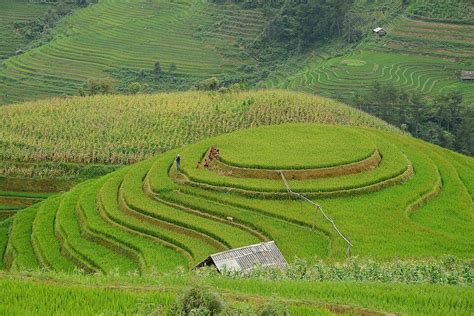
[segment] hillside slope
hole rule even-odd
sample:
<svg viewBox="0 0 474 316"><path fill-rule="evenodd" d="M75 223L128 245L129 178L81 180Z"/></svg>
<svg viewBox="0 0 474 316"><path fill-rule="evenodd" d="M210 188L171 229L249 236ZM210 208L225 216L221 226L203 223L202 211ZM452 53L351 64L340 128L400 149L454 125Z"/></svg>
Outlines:
<svg viewBox="0 0 474 316"><path fill-rule="evenodd" d="M78 176L78 167L70 168L63 163L89 164L93 163L118 165L133 163L169 150L210 137L248 127L296 122L310 122L330 124L340 124L372 127L390 131L397 131L397 129L374 117L332 100L307 94L287 91L269 90L258 91L219 93L193 92L130 96L100 96L80 98L55 99L0 107L0 174L7 176L21 175L25 176L56 177L60 175Z"/></svg>
<svg viewBox="0 0 474 316"><path fill-rule="evenodd" d="M465 99L465 104L470 105L474 104L474 86L472 82L463 82L458 78L461 70L472 70L474 62L474 24L463 20L426 19L420 16L413 16L408 12L394 18L380 20L380 25L387 30L388 35L382 38L372 35L354 48L337 55L333 51L316 48L309 53L307 60L300 60L294 65L298 70L288 74L288 69L272 74L262 86L269 87L281 87L302 90L327 96L350 99L357 93L364 94L375 81L389 83L406 91L416 91L431 96L447 93L451 91L461 91ZM369 33L374 22L375 18L367 26L364 32Z"/></svg>
<svg viewBox="0 0 474 316"><path fill-rule="evenodd" d="M20 35L15 32L14 27L14 23L19 22L26 22L31 21L43 15L50 7L49 5L31 3L27 0L2 0L0 3L0 62L8 57L13 56L18 49L22 49L26 42L26 40Z"/></svg>
<svg viewBox="0 0 474 316"><path fill-rule="evenodd" d="M254 60L242 54L238 40L255 38L260 33L265 22L262 11L254 10L244 10L231 6L224 5L218 6L204 0L196 1L187 0L178 2L161 0L147 1L104 0L96 4L80 10L62 20L54 30L55 38L52 42L28 52L21 56L11 58L5 61L0 69L0 104L60 95L74 95L89 79L104 79L115 80L112 73L122 70L136 72L153 70L155 62L160 62L162 71L167 73L173 68L172 72L176 77L194 81L214 76L240 76L242 66L255 64Z"/></svg>
<svg viewBox="0 0 474 316"><path fill-rule="evenodd" d="M472 10L466 0L450 2L431 0L412 1L408 7L400 0L395 1L381 0L376 1L356 0L347 14L357 19L363 41L358 46L337 40L340 44L317 43L308 51L297 52L293 46L285 48L290 59L269 60L270 68L261 63L259 50L252 52L252 42L261 40L263 32L278 10L259 5L251 9L228 1L218 4L206 0L177 2L166 0L141 1L103 0L97 4L78 10L71 16L65 18L54 28L55 40L28 53L5 60L0 68L0 104L64 95L77 95L81 87L91 79L102 80L116 84L119 91L128 93L128 83L135 81L153 82L154 90L187 89L201 80L215 76L226 82L250 81L255 82L271 71L269 78L259 83L260 87L291 88L348 100L356 93L363 94L374 81L390 83L407 91L416 91L432 96L456 90L463 92L466 104L472 104L474 100L472 82L459 81L459 71L472 70L474 51L472 42L474 31ZM375 26L384 26L389 35L379 40L370 33ZM152 78L155 62L160 62L162 76L160 80ZM8 39L8 47L16 44Z"/></svg>
<svg viewBox="0 0 474 316"><path fill-rule="evenodd" d="M474 60L474 48L472 41L474 34L474 25L452 24L417 20L406 16L395 19L387 28L388 34L384 39L374 38L368 39L352 51L338 57L318 54L318 50L314 51L309 59L299 65L299 70L289 76L278 72L272 75L263 86L298 89L327 96L350 99L357 93L366 93L374 82L392 83L406 91L415 91L423 93L429 96L434 96L452 91L461 91L465 99L465 104L474 104L474 85L470 82L463 82L459 79L459 75L462 70L471 70Z"/></svg>
<svg viewBox="0 0 474 316"><path fill-rule="evenodd" d="M89 272L170 271L180 265L192 267L211 253L274 239L289 262L296 256L310 261L319 258L341 261L347 253L347 245L315 206L298 199L296 195L288 195L286 181L290 189L318 202L352 245L350 253L357 256L381 259L424 257L449 255L470 258L473 252L474 217L472 211L474 188L474 160L407 136L367 128L309 124L291 124L250 129L205 140L119 170L104 177L82 183L63 195L50 198L22 211L14 218L10 233L1 237L9 242L3 256L5 267L10 270L33 269L40 267L69 272L75 265ZM213 160L206 167L209 148L214 144L220 149L220 161ZM182 156L181 173L177 173L174 162L177 152Z"/></svg>

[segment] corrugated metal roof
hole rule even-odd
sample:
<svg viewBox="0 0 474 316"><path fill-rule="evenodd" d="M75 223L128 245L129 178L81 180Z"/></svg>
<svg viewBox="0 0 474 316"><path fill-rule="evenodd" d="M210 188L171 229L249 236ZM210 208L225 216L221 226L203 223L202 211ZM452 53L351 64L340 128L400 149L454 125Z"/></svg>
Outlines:
<svg viewBox="0 0 474 316"><path fill-rule="evenodd" d="M272 267L281 268L285 267L287 263L274 241L271 241L240 248L233 249L212 255L198 265L196 266L199 267L210 265L215 265L218 271L222 271L223 269L237 271L249 271L256 267Z"/></svg>
<svg viewBox="0 0 474 316"><path fill-rule="evenodd" d="M460 74L461 79L466 80L474 80L474 71L461 71L461 76Z"/></svg>

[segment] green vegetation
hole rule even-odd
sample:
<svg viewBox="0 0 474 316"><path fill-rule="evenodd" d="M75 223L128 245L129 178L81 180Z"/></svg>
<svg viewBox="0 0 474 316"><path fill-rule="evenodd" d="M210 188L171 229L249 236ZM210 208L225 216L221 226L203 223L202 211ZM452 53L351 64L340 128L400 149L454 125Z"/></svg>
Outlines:
<svg viewBox="0 0 474 316"><path fill-rule="evenodd" d="M72 9L74 8L74 4L62 1L56 1L55 6L51 6L45 14L32 21L16 21L13 25L15 33L16 33L24 38L29 42L25 50L40 46L52 40L53 39L52 30L59 20L72 13Z"/></svg>
<svg viewBox="0 0 474 316"><path fill-rule="evenodd" d="M358 33L361 40L366 33L365 38L350 48L338 41L319 45L305 55L297 56L289 60L288 65L274 71L261 86L266 87L295 89L337 98L409 131L415 136L436 144L471 155L474 151L474 147L469 140L473 138L472 125L472 105L474 98L472 81L460 79L460 71L472 70L474 52L472 42L473 24L461 21L435 21L419 19L408 14L396 16L388 14L378 20L374 16L359 25L353 25L352 31ZM458 99L457 108L459 119L455 125L446 125L447 109L452 103L453 96ZM373 34L368 35L372 27L383 26L389 33L384 37L379 37ZM389 91L395 97L388 100L381 90ZM355 10L353 19L360 22L365 15L360 16ZM431 5L446 13L450 10L441 8L441 4ZM456 1L439 1L453 7Z"/></svg>
<svg viewBox="0 0 474 316"><path fill-rule="evenodd" d="M321 260L311 265L305 260L297 260L282 270L274 269L255 269L250 273L246 272L224 271L223 274L227 277L238 279L246 278L251 279L274 280L295 280L332 281L344 281L395 283L421 283L442 284L461 285L472 286L472 275L473 271L469 262L464 262L452 257L448 256L442 259L408 260L409 261L398 260L386 262L381 262L353 257L335 265Z"/></svg>
<svg viewBox="0 0 474 316"><path fill-rule="evenodd" d="M57 271L71 271L72 265L89 272L146 274L150 271L167 272L179 266L192 267L211 253L274 239L289 262L296 257L313 262L318 258L336 261L345 257L345 244L322 215L309 204L304 204L288 196L282 178L253 178L252 173L240 178L233 174L221 175L218 163L212 160L209 167L197 166L212 144L222 146L222 155L241 167L233 167L244 171L247 165L253 166L279 164L284 175L295 171L303 173L307 177L288 179L289 187L316 199L353 243L352 255L383 260L395 258L438 257L449 254L465 258L471 257L474 226L472 213L473 174L472 159L399 134L364 128L303 124L292 124L252 129L208 139L199 143L166 153L77 186L71 191L20 212L14 220L5 258L7 269L34 269L40 266ZM332 168L341 170L325 177L313 178L312 169L324 165L320 158L311 159L318 153L304 149L315 146L321 152L337 154L345 149L345 154L328 161ZM368 169L355 170L345 169L344 163L360 160L376 148L382 159ZM293 143L290 147L301 157L293 169L290 158L280 151L274 135L284 135L282 142L291 139ZM329 140L336 131L350 140L353 135L364 135L359 143L351 142L322 141L327 130ZM242 148L248 148L249 153L262 149L258 155L245 155L226 146L234 141ZM173 161L178 152L182 157L182 173L177 174ZM298 137L304 129L306 138Z"/></svg>
<svg viewBox="0 0 474 316"><path fill-rule="evenodd" d="M38 267L38 261L35 255L31 241L31 236L33 224L38 208L37 204L21 212L15 217L11 230L7 247L4 254L4 265L11 270L32 270Z"/></svg>
<svg viewBox="0 0 474 316"><path fill-rule="evenodd" d="M5 59L16 54L16 50L23 49L27 44L28 40L15 32L14 25L16 23L27 23L32 21L45 14L50 7L49 5L34 3L30 3L30 1L24 0L3 0L0 4L0 38L2 39L0 47L0 64ZM0 93L1 96L4 93Z"/></svg>
<svg viewBox="0 0 474 316"><path fill-rule="evenodd" d="M245 67L252 67L256 62L242 52L239 42L244 39L252 39L259 35L266 20L260 10L251 10L239 9L232 5L215 5L206 1L116 1L106 0L76 11L73 15L64 18L52 29L54 40L22 55L5 60L0 73L0 103L10 103L28 99L35 99L61 95L76 95L81 87L90 80L107 80L120 86L127 86L133 81L143 82L158 60L169 81L185 81L184 86L189 89L195 82L214 76L231 81L239 82L241 78L246 76ZM148 82L159 90L162 82ZM114 77L116 72L121 73L121 78Z"/></svg>
<svg viewBox="0 0 474 316"><path fill-rule="evenodd" d="M466 0L453 0L449 1L437 0L415 0L409 5L408 11L415 15L428 18L442 19L455 20L470 20L474 23L474 17L472 13L472 1Z"/></svg>
<svg viewBox="0 0 474 316"><path fill-rule="evenodd" d="M45 102L39 102L0 107L0 160L4 161L6 175L49 178L61 176L90 177L98 176L114 170L113 166L83 165L94 163L119 165L133 163L169 150L210 137L248 127L293 122L311 122L331 124L342 124L372 127L395 131L396 129L364 113L327 99L299 93L271 90L267 91L228 93L219 93L193 92L160 94L151 96L141 95L132 97L120 96L97 96L88 98L56 99ZM29 168L31 162L37 163L36 171L32 173ZM51 161L49 165L44 161Z"/></svg>
<svg viewBox="0 0 474 316"><path fill-rule="evenodd" d="M415 93L411 94L387 84L381 84L377 83L372 86L370 92L366 95L359 95L354 98L355 105L360 108L365 108L367 112L371 113L398 127L410 133L414 136L447 148L470 155L474 155L474 145L472 141L474 135L474 131L472 125L473 120L474 108L462 106L463 98L461 94L457 92L450 93L446 95L438 97L432 101L427 100L419 94Z"/></svg>
<svg viewBox="0 0 474 316"><path fill-rule="evenodd" d="M32 227L31 242L35 252L36 257L37 257L42 268L55 270L72 271L75 266L61 255L61 247L55 235L54 228L54 220L61 200L60 197L52 197L40 205Z"/></svg>
<svg viewBox="0 0 474 316"><path fill-rule="evenodd" d="M295 160L295 166L275 165L268 169L279 170L295 170L302 169L309 173L311 169L316 168L313 164L303 165L305 159L317 165L319 158L312 158L319 154L308 149L306 158L302 157L301 148L315 147L320 153L327 148L327 152L342 150L340 146L331 146L336 142L320 142L319 139L324 138L324 130L320 126L308 127L308 125L292 125L291 129L294 133L282 128L268 127L265 131L259 130L255 131L256 136L245 131L238 132L228 138L240 137L241 148L250 148L247 152L240 153L248 159L237 165L245 168L249 162L253 162L252 167L256 167L259 161L262 161L263 169L270 165L267 161L280 159L289 163ZM372 146L376 145L380 154L383 158L380 163L369 167L367 171L363 173L340 172L338 178L332 178L330 182L326 177L315 177L307 176L296 181L289 180L291 186L295 191L320 193L325 192L332 195L336 193L343 195L345 191L358 190L370 186L380 184L384 181L391 180L403 175L396 183L406 180L410 175L409 163L399 149L382 141L369 131L355 131L341 127L329 128L329 137L337 129L342 136L347 133L350 137L361 132L365 133L373 142ZM220 170L218 165L210 170L206 168L196 168L196 163L214 140L220 148L220 139L224 139L224 144L228 143L227 136L202 142L180 151L180 154L188 158L182 165L183 172L195 185L199 183L264 192L287 192L279 175L270 179L259 177L252 179L248 177L236 177L232 174L227 175L225 170ZM260 154L249 156L249 153L259 151L256 148L252 149L252 143L267 139L271 139L280 133L289 136L292 140L294 148L299 148L294 152L289 151L288 155L282 151L275 156L263 144L262 156L267 155L268 159L259 160ZM352 163L367 157L363 140L360 144L355 141L347 144L350 149L346 151L346 163ZM278 139L271 143L276 146L284 146L285 140ZM302 130L306 130L306 138L297 138ZM336 169L343 166L340 164L335 166ZM360 156L359 149L365 156ZM326 155L322 152L320 156Z"/></svg>
<svg viewBox="0 0 474 316"><path fill-rule="evenodd" d="M342 56L323 60L317 55L308 59L307 63L300 63L301 71L290 75L277 72L269 78L263 86L298 89L323 95L337 97L349 100L354 97L354 92L361 94L365 93L374 82L387 82L406 91L417 91L432 96L458 90L462 92L467 104L472 101L473 96L470 82L461 82L458 77L458 73L462 70L470 69L472 62L472 48L467 38L472 31L473 26L455 25L441 25L437 23L417 21L406 18L401 18L392 24L388 30L389 34L385 38L371 40L361 44L352 52ZM354 59L359 61L360 66L355 67L347 63L347 59Z"/></svg>
<svg viewBox="0 0 474 316"><path fill-rule="evenodd" d="M218 79L217 85L229 86L243 81L251 85L294 88L347 99L354 91L363 92L367 82L388 81L395 85L431 95L456 90L464 91L466 102L473 100L469 83L462 83L457 80L457 71L469 69L472 63L471 26L472 11L468 0L445 1L435 0L414 0L406 7L406 1L367 0L337 1L328 5L321 1L303 2L289 6L283 1L271 2L213 1L183 1L179 3L168 1L115 1L107 0L76 11L46 31L54 40L23 55L6 60L0 73L0 104L61 95L91 94L98 93L93 89L88 91L91 85L108 86L99 93L121 92L126 93L178 90L199 87L210 78ZM383 39L372 39L371 29L381 25L390 33ZM447 18L446 23L436 23L436 18ZM100 20L104 15L109 17L108 21ZM66 74L61 70L65 67L70 70Z"/></svg>
<svg viewBox="0 0 474 316"><path fill-rule="evenodd" d="M68 12L67 6L60 4L42 18L31 23L18 23L18 32L24 29L37 29L41 38L51 37L52 41L25 54L7 59L0 70L0 104L61 95L88 95L118 93L133 94L188 89L229 91L247 86L289 88L338 98L385 119L398 116L398 109L388 109L382 100L362 98L375 83L387 85L404 92L428 99L424 104L438 108L436 101L455 92L462 96L463 132L441 126L438 115L423 112L412 116L412 123L420 127L415 131L409 130L413 135L442 146L468 154L474 151L472 144L460 143L459 139L472 139L470 105L474 96L471 82L459 80L460 71L472 69L472 6L468 0L444 1L435 0L391 1L386 0L368 1L364 0L338 1L328 4L323 1L304 2L290 5L285 1L263 2L233 1L186 1L178 3L170 1L116 1L108 0L89 6L84 3L75 3L85 7L55 23ZM43 165L35 169L8 164L1 174L39 174L44 171L51 177L62 175L76 176L80 171L74 166L62 166L63 171L56 174ZM382 38L372 34L372 28L382 25L389 34ZM403 99L399 107L413 107L411 100ZM109 16L106 21L98 17Z"/></svg>
<svg viewBox="0 0 474 316"><path fill-rule="evenodd" d="M374 153L375 147L370 138L349 128L339 127L329 127L322 131L316 126L301 125L293 128L290 135L285 129L276 129L272 127L258 129L254 131L250 139L246 131L240 131L225 137L224 141L219 141L218 146L220 150L221 160L229 164L252 168L274 169L303 168L318 168L342 165L365 159ZM338 141L339 148L327 146ZM274 138L273 142L262 142L262 139L269 139ZM301 148L305 148L305 154L301 155ZM357 143L356 147L350 147Z"/></svg>
<svg viewBox="0 0 474 316"><path fill-rule="evenodd" d="M27 313L33 309L39 314L73 314L80 310L88 314L110 313L175 315L176 309L183 306L183 302L189 302L188 306L205 307L207 302L217 302L224 307L223 315L241 313L261 315L257 311L269 310L268 305L278 310L288 309L291 315L328 315L346 313L359 315L376 314L380 312L425 315L468 315L473 308L472 291L471 287L445 286L422 284L389 284L342 282L235 280L213 276L184 276L146 277L138 278L134 276L115 278L100 276L87 277L79 275L68 276L53 274L19 274L10 276L2 275L0 279L3 302L0 308L1 313ZM19 295L25 299L19 304L17 299Z"/></svg>
<svg viewBox="0 0 474 316"><path fill-rule="evenodd" d="M472 82L459 80L461 70L471 70L474 60L472 3L468 1L412 0L317 0L308 2L229 0L190 1L148 0L80 0L37 4L8 0L0 4L0 37L6 41L0 50L0 104L26 102L0 106L0 271L0 314L73 314L230 315L378 315L384 313L427 315L471 315L473 310L474 159L448 150L473 154ZM194 267L213 253L274 239L289 264L284 269L259 269L241 272ZM248 92L247 87L301 89L301 93L274 89ZM352 107L304 92L326 95L350 103ZM371 33L379 25L388 31L384 37ZM219 148L219 157L213 156L211 146ZM437 145L412 138L409 133Z"/></svg>

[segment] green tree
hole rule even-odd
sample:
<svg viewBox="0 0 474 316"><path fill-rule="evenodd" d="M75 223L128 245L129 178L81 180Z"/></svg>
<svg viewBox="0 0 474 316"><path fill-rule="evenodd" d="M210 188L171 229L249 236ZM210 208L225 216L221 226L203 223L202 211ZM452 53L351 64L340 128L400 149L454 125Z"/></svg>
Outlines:
<svg viewBox="0 0 474 316"><path fill-rule="evenodd" d="M143 87L139 84L141 83L135 82L133 82L129 84L128 87L130 94L137 94L142 88Z"/></svg>
<svg viewBox="0 0 474 316"><path fill-rule="evenodd" d="M456 133L456 150L469 155L474 156L474 107L467 107L462 110L461 116L462 118Z"/></svg>
<svg viewBox="0 0 474 316"><path fill-rule="evenodd" d="M456 132L461 122L461 105L463 101L463 97L461 93L457 91L456 91L437 97L434 102L434 105L437 109L437 114L440 123L442 127L450 131Z"/></svg>
<svg viewBox="0 0 474 316"><path fill-rule="evenodd" d="M104 94L108 94L112 93L112 85L110 81L106 80L91 80L86 83L83 88L78 91L82 95L93 95Z"/></svg>
<svg viewBox="0 0 474 316"><path fill-rule="evenodd" d="M169 74L171 75L175 73L177 69L177 68L176 64L172 63L169 66Z"/></svg>
<svg viewBox="0 0 474 316"><path fill-rule="evenodd" d="M159 61L156 61L154 65L154 73L157 78L160 78L162 76L162 72L161 65Z"/></svg>
<svg viewBox="0 0 474 316"><path fill-rule="evenodd" d="M208 90L213 91L218 89L220 85L220 84L219 80L215 77L211 77L211 78L206 79L199 82L196 87L200 90Z"/></svg>

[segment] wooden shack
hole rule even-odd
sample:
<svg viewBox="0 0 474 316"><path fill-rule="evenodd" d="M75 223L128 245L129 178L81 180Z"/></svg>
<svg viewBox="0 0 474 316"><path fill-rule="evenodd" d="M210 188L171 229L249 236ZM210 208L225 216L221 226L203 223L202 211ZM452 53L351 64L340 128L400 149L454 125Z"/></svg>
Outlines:
<svg viewBox="0 0 474 316"><path fill-rule="evenodd" d="M250 271L257 267L260 268L283 268L288 264L276 245L274 241L271 241L229 250L211 255L194 268L200 268L208 266L214 266L218 272L222 272L223 270L236 271Z"/></svg>
<svg viewBox="0 0 474 316"><path fill-rule="evenodd" d="M379 36L379 37L383 37L383 36L387 35L387 33L383 28L379 27L378 27L374 29L373 28L373 33Z"/></svg>
<svg viewBox="0 0 474 316"><path fill-rule="evenodd" d="M474 71L461 71L460 75L460 79L463 80L474 80Z"/></svg>

